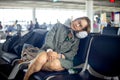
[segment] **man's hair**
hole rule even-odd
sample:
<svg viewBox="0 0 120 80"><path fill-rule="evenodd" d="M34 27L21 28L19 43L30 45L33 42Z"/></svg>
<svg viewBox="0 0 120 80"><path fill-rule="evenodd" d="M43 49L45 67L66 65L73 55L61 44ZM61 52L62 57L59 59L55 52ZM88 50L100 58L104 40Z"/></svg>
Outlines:
<svg viewBox="0 0 120 80"><path fill-rule="evenodd" d="M83 29L83 30L88 32L89 33L90 33L91 23L90 19L87 17L78 17L80 18L76 18L74 21L83 19L87 21L88 24L86 28Z"/></svg>

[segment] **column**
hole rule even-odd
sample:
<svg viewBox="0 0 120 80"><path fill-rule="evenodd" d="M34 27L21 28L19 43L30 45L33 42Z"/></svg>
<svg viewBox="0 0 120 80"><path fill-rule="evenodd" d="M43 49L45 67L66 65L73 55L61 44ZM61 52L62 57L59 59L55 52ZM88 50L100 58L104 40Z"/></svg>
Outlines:
<svg viewBox="0 0 120 80"><path fill-rule="evenodd" d="M91 32L93 32L93 0L86 0L86 11L87 15L91 21Z"/></svg>
<svg viewBox="0 0 120 80"><path fill-rule="evenodd" d="M32 15L33 23L35 23L36 15L36 9L34 7L32 10Z"/></svg>

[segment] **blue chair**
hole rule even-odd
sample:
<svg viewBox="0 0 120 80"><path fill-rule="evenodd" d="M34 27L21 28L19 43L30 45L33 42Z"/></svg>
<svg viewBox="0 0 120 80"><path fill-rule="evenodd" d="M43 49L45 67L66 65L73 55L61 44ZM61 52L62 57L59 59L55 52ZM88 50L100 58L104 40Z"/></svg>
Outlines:
<svg viewBox="0 0 120 80"><path fill-rule="evenodd" d="M16 42L18 41L14 42L16 41L13 42L12 40L13 45L8 45L14 48L11 49L11 53L10 51L8 52L2 50L0 51L2 55L0 57L2 60L9 64L11 64L13 60L18 59L21 57L22 45L23 47L24 43L30 44L36 47L40 47L39 48L43 45L45 37L45 36L47 32L46 30L45 30L38 29L34 30L28 33L21 37L21 41L19 42L20 41Z"/></svg>
<svg viewBox="0 0 120 80"><path fill-rule="evenodd" d="M104 27L101 33L101 34L108 35L118 35L118 31L119 27Z"/></svg>
<svg viewBox="0 0 120 80"><path fill-rule="evenodd" d="M120 75L120 37L118 36L110 36L104 35L100 35L98 36L93 36L92 42L90 46L89 52L88 63L87 68L91 75L92 75L99 78L103 79L107 80L105 79L109 80L113 79L118 80L118 77L116 77Z"/></svg>
<svg viewBox="0 0 120 80"><path fill-rule="evenodd" d="M30 80L46 80L47 79L52 80L52 78L50 77L54 76L54 78L58 79L56 80L67 80L68 79L69 80L79 80L80 78L80 76L79 75L75 73L76 74L72 74L67 70L63 70L65 71L57 71L53 72L47 71L41 71L33 74L30 78ZM77 71L78 74L82 69L84 65L87 52L89 44L89 42L91 38L91 36L87 36L86 38L80 39L79 48L76 56L75 57L73 63L74 61L74 67L75 65L74 70ZM63 78L65 78L64 76L66 75L66 78L66 79ZM59 79L58 78L59 75Z"/></svg>
<svg viewBox="0 0 120 80"><path fill-rule="evenodd" d="M22 37L21 42L17 44L18 45L14 48L18 51L15 51L18 53L11 53L13 52L9 53L11 52L6 52L2 50L0 50L1 55L0 58L0 75L5 76L7 78L9 75L13 67L12 63L15 59L19 59L21 56L19 55L22 55L17 52L21 52L23 44L25 43L34 45L36 47L41 47L42 46L44 42L45 36L47 32L46 30L37 29L37 30L32 31L27 34L23 36ZM23 80L21 79L22 77L20 79L20 75L19 78L15 79L18 80L18 79ZM27 40L23 40L23 38L25 39ZM22 72L23 74L23 71L19 71ZM28 36L29 34L29 38Z"/></svg>

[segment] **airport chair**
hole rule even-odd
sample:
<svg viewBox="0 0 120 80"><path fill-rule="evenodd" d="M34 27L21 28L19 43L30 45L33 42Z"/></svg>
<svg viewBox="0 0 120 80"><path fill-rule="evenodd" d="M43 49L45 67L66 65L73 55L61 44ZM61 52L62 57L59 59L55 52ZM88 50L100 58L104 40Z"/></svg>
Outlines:
<svg viewBox="0 0 120 80"><path fill-rule="evenodd" d="M88 48L91 37L92 36L89 36L85 38L80 40L79 48L78 53L75 57L74 62L75 70L78 72L80 72L84 65L85 61L86 55ZM47 72L43 71L41 71L32 75L30 79L33 80L38 79L36 80L40 80L42 77L42 79L46 79L54 75L57 76L55 75L59 75L63 74L61 75L65 74L63 75L71 74L73 77L77 75L72 74L75 73L73 72L74 73L69 72L67 71L69 70L64 70L66 71L54 72L45 71ZM11 75L13 74L10 74L10 75L8 76L13 78L13 76L9 76ZM24 70L23 73L21 74L24 74ZM22 67L21 64L20 67ZM91 34L94 35L96 34ZM22 65L24 66L23 63ZM18 74L19 76L19 73Z"/></svg>
<svg viewBox="0 0 120 80"><path fill-rule="evenodd" d="M87 69L91 75L96 77L99 78L106 80L119 80L118 77L120 74L120 64L119 66L120 62L120 37L118 36L111 36L101 35L99 36L94 36L92 40L92 42L90 46L89 53L88 62Z"/></svg>
<svg viewBox="0 0 120 80"><path fill-rule="evenodd" d="M74 66L75 69L73 70L77 71L77 73L79 73L81 70L84 64L87 50L91 36L89 36L83 39L80 39L80 41L78 53L75 57L74 60L74 64L75 68ZM52 71L54 72L46 71L41 71L33 74L30 78L30 80L42 80L51 78L52 76L61 75L66 75L70 74L72 77L72 78L69 79L77 79L75 78L74 77L74 76L78 76L79 78L78 74L77 75L75 75L76 73L73 71L63 70L65 71ZM14 69L16 71L14 68L11 74L10 73L9 79L11 79L15 78L15 79L18 77L14 78L16 77L12 75L17 72L14 72ZM25 71L24 69L22 74L26 73L25 72ZM21 65L18 66L23 67ZM26 65L21 64L24 66ZM20 73L16 74L19 75L19 74Z"/></svg>
<svg viewBox="0 0 120 80"><path fill-rule="evenodd" d="M118 36L120 36L120 28L119 26L118 32Z"/></svg>
<svg viewBox="0 0 120 80"><path fill-rule="evenodd" d="M88 49L84 66L82 70L79 74L79 77L77 74L71 75L70 74L66 75L56 75L52 76L49 78L46 79L49 80L59 80L59 78L63 80L72 80L70 79L77 80L119 80L118 76L120 75L120 64L119 66L120 62L120 53L119 55L120 51L120 38L119 36L115 36L101 35L92 35ZM75 78L76 77L78 78Z"/></svg>
<svg viewBox="0 0 120 80"><path fill-rule="evenodd" d="M101 34L108 35L118 35L118 31L119 27L104 27L101 33Z"/></svg>
<svg viewBox="0 0 120 80"><path fill-rule="evenodd" d="M88 37L81 39L80 40L79 49L77 53L79 53L75 56L74 60L74 63L75 69L77 72L77 73L81 71L83 66L84 66L85 59L88 47L91 36L88 36ZM30 77L30 80L36 80L37 79L38 80L45 79L49 78L54 75L62 75L60 74L64 75L71 74L72 75L73 73L74 72L71 73L71 71L65 70L63 71L52 71L54 72L46 71L41 71L34 74ZM15 77L18 78L15 76L20 74L18 73L16 72L19 72L19 70L23 70L23 75L25 73L24 69L22 67L26 66L26 63L24 64L25 63L21 64L23 63L20 64L15 66L11 73L10 74L8 78L9 79L14 79Z"/></svg>
<svg viewBox="0 0 120 80"><path fill-rule="evenodd" d="M23 36L22 39L25 37L26 39L27 37L26 41L22 40L21 41L21 42L14 46L16 47L13 47L14 49L14 52L10 52L6 52L2 50L0 51L2 55L0 57L2 59L4 59L2 60L7 62L5 63L11 64L13 60L18 59L20 59L21 55L22 47L24 43L31 44L36 47L41 47L43 45L45 36L47 32L47 31L39 29L37 30L35 30ZM30 34L31 37L29 37ZM11 49L12 51L13 51L13 49ZM38 37L39 35L39 39Z"/></svg>
<svg viewBox="0 0 120 80"><path fill-rule="evenodd" d="M80 76L78 74L82 69L84 65L86 56L87 54L88 47L90 42L91 36L89 35L88 37L81 39L80 40L79 48L77 54L74 59L74 66L75 66L73 71L67 70L54 72L46 71L41 71L33 74L30 78L30 80L52 80L52 78L57 78L57 80L65 80L64 78L66 78L66 80L78 80L80 79ZM58 78L59 75L59 79Z"/></svg>
<svg viewBox="0 0 120 80"><path fill-rule="evenodd" d="M1 70L0 68L0 74L6 75L6 77L10 75L9 74L14 66L12 64L14 60L19 59L20 59L20 56L18 54L14 53L6 52L2 50L0 50L1 55L0 58L0 66ZM33 33L34 34L33 37L30 38L28 39L30 40L25 43L31 44L31 43L30 39L31 39L34 41L33 45L34 43L34 46L38 46L38 47L42 46L43 42L44 44L44 39L47 32L48 31L42 30L44 31L40 30L34 30ZM9 65L9 69L6 70L8 70L7 74L8 72L7 76L5 71L7 66L7 69ZM34 36L35 39L32 39ZM35 42L34 40L35 40L37 41ZM39 39L38 37L39 35ZM26 35L27 35L27 34L26 33ZM39 41L39 42L38 43L38 41ZM19 47L19 46L18 45L18 47ZM22 63L22 65L23 65L23 64ZM20 66L21 68L21 65Z"/></svg>

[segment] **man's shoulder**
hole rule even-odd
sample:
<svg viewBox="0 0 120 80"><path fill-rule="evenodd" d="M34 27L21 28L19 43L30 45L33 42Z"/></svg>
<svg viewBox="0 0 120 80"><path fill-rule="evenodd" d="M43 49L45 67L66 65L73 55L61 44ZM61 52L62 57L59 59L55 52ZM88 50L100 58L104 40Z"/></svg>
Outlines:
<svg viewBox="0 0 120 80"><path fill-rule="evenodd" d="M56 27L58 29L66 30L65 29L67 28L64 24L60 23L57 23L53 26Z"/></svg>

